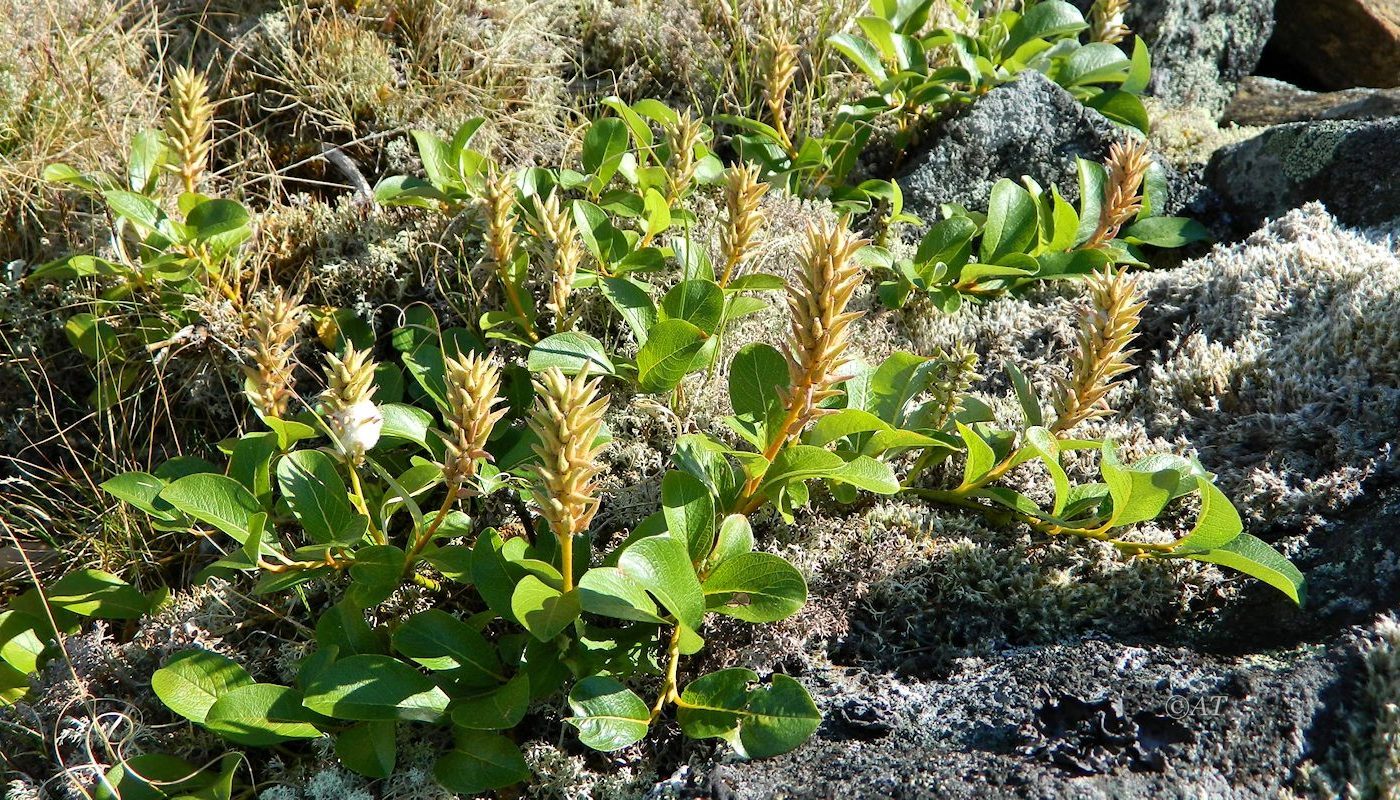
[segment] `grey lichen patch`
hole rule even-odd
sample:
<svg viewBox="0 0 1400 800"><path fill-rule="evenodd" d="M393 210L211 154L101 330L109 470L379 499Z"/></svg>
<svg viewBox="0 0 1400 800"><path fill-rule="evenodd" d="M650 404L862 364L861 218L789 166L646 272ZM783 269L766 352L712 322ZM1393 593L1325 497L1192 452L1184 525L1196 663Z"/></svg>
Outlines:
<svg viewBox="0 0 1400 800"><path fill-rule="evenodd" d="M1258 134L1262 128L1231 124L1222 126L1211 112L1199 106L1172 106L1148 99L1152 127L1150 138L1153 148L1175 166L1182 167L1205 164L1216 149L1248 139Z"/></svg>
<svg viewBox="0 0 1400 800"><path fill-rule="evenodd" d="M1334 161L1337 149L1349 133L1364 126L1360 123L1345 121L1318 121L1308 125L1283 129L1266 141L1262 153L1276 158L1286 174L1295 181L1302 182L1311 178Z"/></svg>
<svg viewBox="0 0 1400 800"><path fill-rule="evenodd" d="M1382 616L1373 626L1363 641L1360 655L1362 674L1346 706L1340 736L1321 764L1306 764L1302 770L1304 782L1320 797L1343 797L1349 800L1391 800L1400 789L1400 623L1392 616Z"/></svg>

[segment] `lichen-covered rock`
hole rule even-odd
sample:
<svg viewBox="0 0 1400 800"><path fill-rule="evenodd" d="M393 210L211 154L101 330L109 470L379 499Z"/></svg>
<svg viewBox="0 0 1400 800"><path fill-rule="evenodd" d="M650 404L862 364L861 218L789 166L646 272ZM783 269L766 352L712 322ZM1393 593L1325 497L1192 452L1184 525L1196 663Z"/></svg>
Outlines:
<svg viewBox="0 0 1400 800"><path fill-rule="evenodd" d="M1242 80L1222 119L1226 123L1255 126L1266 126L1290 122L1333 119L1373 120L1400 115L1400 89L1355 88L1332 92L1312 92L1275 79L1257 76L1248 76Z"/></svg>
<svg viewBox="0 0 1400 800"><path fill-rule="evenodd" d="M1257 65L1273 26L1274 0L1158 0L1154 2L1135 2L1130 5L1126 20L1129 27L1149 44L1153 60L1153 73L1149 88L1151 94L1172 104L1192 104L1202 106L1218 113L1228 101L1237 81L1252 72Z"/></svg>
<svg viewBox="0 0 1400 800"><path fill-rule="evenodd" d="M992 185L1001 177L1016 179L1027 174L1045 187L1055 183L1070 200L1077 199L1075 158L1102 160L1113 142L1126 139L1129 134L1092 109L1083 106L1073 96L1038 72L1031 71L979 98L966 112L942 125L931 137L927 149L911 158L909 167L899 181L910 211L927 219L934 218L940 203L957 203L984 210Z"/></svg>
<svg viewBox="0 0 1400 800"><path fill-rule="evenodd" d="M1400 87L1400 0L1278 0L1277 25L1271 50L1322 86L1337 89L1361 86L1374 87Z"/></svg>
<svg viewBox="0 0 1400 800"><path fill-rule="evenodd" d="M1254 138L1217 151L1207 169L1207 181L1220 196L1236 230L1250 230L1267 217L1276 217L1309 201L1322 201L1338 219L1350 225L1373 226L1400 219L1400 117L1376 121L1324 121L1284 124L1269 129Z"/></svg>

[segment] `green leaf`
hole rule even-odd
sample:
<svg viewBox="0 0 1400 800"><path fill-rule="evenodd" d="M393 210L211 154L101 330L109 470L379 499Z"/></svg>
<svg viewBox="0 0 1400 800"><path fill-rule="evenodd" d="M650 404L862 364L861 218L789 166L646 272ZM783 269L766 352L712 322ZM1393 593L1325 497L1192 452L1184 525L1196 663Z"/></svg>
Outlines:
<svg viewBox="0 0 1400 800"><path fill-rule="evenodd" d="M134 223L146 233L155 232L168 217L150 198L132 192L119 190L111 190L103 193L104 198L115 215Z"/></svg>
<svg viewBox="0 0 1400 800"><path fill-rule="evenodd" d="M691 682L682 693L678 704L677 719L686 735L695 738L725 738L743 755L753 758L769 757L790 751L807 739L820 723L821 716L805 689L793 679L781 674L773 674L771 686L750 689L749 685L758 681L758 675L749 669L734 668L717 671Z"/></svg>
<svg viewBox="0 0 1400 800"><path fill-rule="evenodd" d="M186 224L192 228L195 240L208 243L216 254L226 254L252 236L251 219L246 208L237 202L225 199L212 199L203 201L191 208L186 218Z"/></svg>
<svg viewBox="0 0 1400 800"><path fill-rule="evenodd" d="M730 364L728 387L732 407L737 418L754 426L766 444L773 432L769 431L770 424L775 425L782 412L783 404L779 391L789 386L788 362L776 348L762 343L754 343L745 346L736 353Z"/></svg>
<svg viewBox="0 0 1400 800"><path fill-rule="evenodd" d="M1076 246L1085 242L1094 234L1101 217L1101 211L1105 196L1107 180L1107 173L1102 164L1080 158L1076 161L1078 186L1080 196L1079 215L1080 220L1079 229L1075 239Z"/></svg>
<svg viewBox="0 0 1400 800"><path fill-rule="evenodd" d="M402 441L411 442L430 452L435 452L427 434L433 425L432 415L423 409L401 403L384 403L379 406L383 419L380 442L376 449L388 447Z"/></svg>
<svg viewBox="0 0 1400 800"><path fill-rule="evenodd" d="M165 160L166 149L163 134L157 130L149 129L138 132L132 138L128 160L128 187L134 192L141 194L149 194L158 183L162 164Z"/></svg>
<svg viewBox="0 0 1400 800"><path fill-rule="evenodd" d="M511 570L506 554L505 543L495 529L487 529L479 537L473 549L471 569L473 584L489 608L510 622L518 622L511 608L512 595L516 585L517 575Z"/></svg>
<svg viewBox="0 0 1400 800"><path fill-rule="evenodd" d="M578 618L581 612L579 593L576 589L565 593L546 584L533 574L525 575L517 584L511 598L511 608L516 618L533 636L541 641L548 641L553 639Z"/></svg>
<svg viewBox="0 0 1400 800"><path fill-rule="evenodd" d="M158 698L173 711L194 722L204 724L210 709L219 698L236 688L254 684L253 679L243 667L227 657L205 650L187 650L176 654L163 667L151 675L151 686Z"/></svg>
<svg viewBox="0 0 1400 800"><path fill-rule="evenodd" d="M341 543L352 544L364 536L368 521L351 507L345 485L332 458L321 450L302 450L288 454L278 462L277 473L279 486L291 509L310 540L319 544Z"/></svg>
<svg viewBox="0 0 1400 800"><path fill-rule="evenodd" d="M343 730L335 738L335 753L345 767L358 774L372 778L387 778L393 773L396 763L396 737L395 724L390 721L359 723Z"/></svg>
<svg viewBox="0 0 1400 800"><path fill-rule="evenodd" d="M250 516L263 511L256 498L241 484L228 476L206 473L199 473L179 478L172 482L161 491L159 498L189 516L223 531L241 542L248 538Z"/></svg>
<svg viewBox="0 0 1400 800"><path fill-rule="evenodd" d="M633 332L639 344L645 344L649 331L657 324L658 310L646 287L632 279L621 277L601 277L599 284L600 291L614 307Z"/></svg>
<svg viewBox="0 0 1400 800"><path fill-rule="evenodd" d="M1075 6L1061 0L1042 0L1029 8L1011 28L1006 44L1001 48L1004 54L1013 54L1024 44L1034 39L1056 40L1081 31L1088 27L1081 13Z"/></svg>
<svg viewBox="0 0 1400 800"><path fill-rule="evenodd" d="M651 599L642 585L616 567L593 567L585 572L578 584L581 608L588 613L619 619L661 624L666 622L658 613L657 606Z"/></svg>
<svg viewBox="0 0 1400 800"><path fill-rule="evenodd" d="M564 720L578 729L582 743L595 750L611 752L633 744L646 736L650 721L650 710L643 700L616 680L606 676L589 676L578 682L570 692L568 698L569 706L575 715Z"/></svg>
<svg viewBox="0 0 1400 800"><path fill-rule="evenodd" d="M395 545L371 545L358 548L354 554L354 561L349 570L352 582L345 595L344 602L366 609L373 608L386 600L402 584L406 565L406 554L403 549Z"/></svg>
<svg viewBox="0 0 1400 800"><path fill-rule="evenodd" d="M200 768L182 759L160 753L147 753L126 759L110 768L94 788L92 796L95 800L161 800L199 786L209 778Z"/></svg>
<svg viewBox="0 0 1400 800"><path fill-rule="evenodd" d="M590 335L573 331L554 334L536 343L531 349L527 359L527 368L532 372L541 372L555 366L568 375L574 375L586 371L615 376L616 370L602 343Z"/></svg>
<svg viewBox="0 0 1400 800"><path fill-rule="evenodd" d="M150 612L152 601L114 574L88 569L68 573L46 588L44 593L50 605L74 614L103 619L137 619Z"/></svg>
<svg viewBox="0 0 1400 800"><path fill-rule="evenodd" d="M754 546L754 538L751 526L746 516L741 514L730 514L721 522L717 539L712 556L711 565L718 565L729 559L752 551Z"/></svg>
<svg viewBox="0 0 1400 800"><path fill-rule="evenodd" d="M1059 455L1060 451L1059 442L1046 428L1034 426L1027 429L1025 436L1026 445L1039 457L1052 477L1055 493L1052 514L1059 516L1067 504L1071 488L1068 477L1060 462Z"/></svg>
<svg viewBox="0 0 1400 800"><path fill-rule="evenodd" d="M1201 505L1194 528L1178 543L1178 548L1192 548L1214 549L1223 547L1240 535L1243 530L1243 523L1238 512L1225 494L1205 477L1197 477L1196 481L1201 495Z"/></svg>
<svg viewBox="0 0 1400 800"><path fill-rule="evenodd" d="M715 281L703 279L691 279L679 283L663 296L660 307L661 319L685 320L704 332L712 334L716 331L724 312L724 292Z"/></svg>
<svg viewBox="0 0 1400 800"><path fill-rule="evenodd" d="M695 363L697 355L706 342L705 333L690 322L678 319L665 319L656 324L649 332L645 343L637 354L638 384L642 391L650 393L662 393L671 391L681 382Z"/></svg>
<svg viewBox="0 0 1400 800"><path fill-rule="evenodd" d="M501 789L529 779L531 773L517 745L506 737L496 734L472 731L458 733L455 749L438 758L432 772L440 785L449 791L469 796L475 796L487 791Z"/></svg>
<svg viewBox="0 0 1400 800"><path fill-rule="evenodd" d="M1038 217L1035 201L1027 190L1010 180L1003 178L994 185L989 201L987 220L979 251L979 261L993 265L1011 253L1026 253L1038 234Z"/></svg>
<svg viewBox="0 0 1400 800"><path fill-rule="evenodd" d="M749 552L735 555L718 563L703 585L707 606L711 610L749 622L772 622L786 618L797 612L806 603L807 587L802 574L787 561L773 553Z"/></svg>
<svg viewBox="0 0 1400 800"><path fill-rule="evenodd" d="M956 422L957 430L967 448L962 485L967 486L973 485L982 479L996 466L997 460L995 451L976 431L961 422Z"/></svg>
<svg viewBox="0 0 1400 800"><path fill-rule="evenodd" d="M848 33L839 33L828 37L827 42L859 68L878 86L888 78L880 53L865 40ZM770 137L775 141L780 140L775 130Z"/></svg>
<svg viewBox="0 0 1400 800"><path fill-rule="evenodd" d="M1074 51L1062 65L1056 76L1057 83L1067 88L1088 84L1107 82L1122 82L1127 76L1131 63L1121 50L1114 45L1100 42L1094 42L1085 45Z"/></svg>
<svg viewBox="0 0 1400 800"><path fill-rule="evenodd" d="M50 627L47 622L16 610L7 610L0 613L0 660L24 675L30 675L37 671L43 654L47 646L45 640ZM0 698L0 706L5 704Z"/></svg>
<svg viewBox="0 0 1400 800"><path fill-rule="evenodd" d="M203 725L211 731L235 743L251 746L267 746L291 740L319 738L322 734L312 723L315 718L303 705L297 693L291 688L273 684L254 683L231 689L216 700L209 709Z"/></svg>
<svg viewBox="0 0 1400 800"><path fill-rule="evenodd" d="M262 503L270 503L272 486L271 481L271 461L280 450L277 433L269 431L246 434L237 441L230 456L228 475L236 480L251 492Z"/></svg>
<svg viewBox="0 0 1400 800"><path fill-rule="evenodd" d="M1100 470L1108 487L1113 506L1110 522L1113 526L1124 526L1156 518L1174 497L1182 478L1181 470L1174 469L1157 469L1149 470L1123 466L1119 460L1114 442L1107 440L1103 443Z"/></svg>
<svg viewBox="0 0 1400 800"><path fill-rule="evenodd" d="M668 530L672 536L685 542L692 562L699 563L710 551L714 542L716 519L714 499L708 487L697 478L683 471L669 470L663 478L661 492L663 511Z"/></svg>
<svg viewBox="0 0 1400 800"><path fill-rule="evenodd" d="M1141 37L1134 36L1134 45L1131 60L1131 65L1128 76L1121 85L1121 90L1129 93L1140 94L1146 91L1151 77L1151 57L1149 48Z"/></svg>
<svg viewBox="0 0 1400 800"><path fill-rule="evenodd" d="M392 643L398 653L431 670L455 670L453 676L473 685L487 685L505 680L504 672L495 649L477 630L446 612L436 609L428 609L410 616L393 634Z"/></svg>
<svg viewBox="0 0 1400 800"><path fill-rule="evenodd" d="M1174 248L1208 240L1210 236L1209 231L1197 221L1185 218L1156 216L1140 220L1124 230L1120 238L1134 244L1142 244L1165 248Z"/></svg>
<svg viewBox="0 0 1400 800"><path fill-rule="evenodd" d="M1193 559L1226 566L1258 579L1278 589L1299 605L1303 604L1306 594L1306 580L1300 571L1286 558L1271 546L1254 536L1241 533L1223 546L1203 553L1188 555Z"/></svg>
<svg viewBox="0 0 1400 800"><path fill-rule="evenodd" d="M455 165L451 156L448 143L430 132L421 130L412 130L410 133L415 142L419 156L429 181L439 189L445 189L456 184Z"/></svg>
<svg viewBox="0 0 1400 800"><path fill-rule="evenodd" d="M704 614L704 596L685 543L669 535L658 535L639 539L628 546L619 558L618 568L648 591L687 628L698 631Z"/></svg>
<svg viewBox="0 0 1400 800"><path fill-rule="evenodd" d="M452 713L452 721L457 727L470 730L502 730L514 728L523 718L530 702L530 685L527 675L521 674L483 694L458 698L455 702Z"/></svg>
<svg viewBox="0 0 1400 800"><path fill-rule="evenodd" d="M1013 362L1006 362L1005 370L1012 385L1027 426L1040 426L1044 425L1043 411L1038 396L1030 382L1018 367Z"/></svg>
<svg viewBox="0 0 1400 800"><path fill-rule="evenodd" d="M1116 89L1108 89L1085 101L1085 105L1098 111L1109 119L1131 127L1146 134L1150 132L1150 118L1142 101L1136 94Z"/></svg>
<svg viewBox="0 0 1400 800"><path fill-rule="evenodd" d="M161 508L157 506L157 497L166 485L165 481L146 472L133 471L120 474L100 484L100 488L118 499L127 503L146 513L166 521L174 520L169 507Z"/></svg>
<svg viewBox="0 0 1400 800"><path fill-rule="evenodd" d="M443 690L419 672L398 659L381 655L354 655L336 661L308 681L303 705L323 715L340 719L369 721L398 720L434 722L441 718L450 700Z"/></svg>
<svg viewBox="0 0 1400 800"><path fill-rule="evenodd" d="M622 120L612 117L606 117L593 121L584 137L582 159L584 170L594 176L590 188L596 196L610 181L621 165L623 156L627 151L629 143L629 134L625 124Z"/></svg>

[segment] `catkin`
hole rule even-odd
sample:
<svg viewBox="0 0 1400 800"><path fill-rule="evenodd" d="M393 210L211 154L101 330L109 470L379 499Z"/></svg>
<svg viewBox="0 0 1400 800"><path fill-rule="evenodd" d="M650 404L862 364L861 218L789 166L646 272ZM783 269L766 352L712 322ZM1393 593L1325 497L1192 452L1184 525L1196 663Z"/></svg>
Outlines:
<svg viewBox="0 0 1400 800"><path fill-rule="evenodd" d="M1113 44L1119 43L1132 32L1123 22L1129 4L1128 0L1096 0L1091 10L1091 18L1090 37L1092 41Z"/></svg>
<svg viewBox="0 0 1400 800"><path fill-rule="evenodd" d="M208 95L208 83L202 74L184 67L178 67L170 81L170 105L166 120L165 131L170 147L176 158L173 168L179 173L184 192L195 192L206 167L212 144L211 138L213 107Z"/></svg>
<svg viewBox="0 0 1400 800"><path fill-rule="evenodd" d="M590 380L586 371L571 379L556 368L551 368L538 375L534 382L536 397L528 423L540 441L532 446L540 461L533 467L535 501L553 533L562 544L587 528L598 508L594 478L603 470L598 458L605 446L594 444L600 433L609 397L599 395L600 377Z"/></svg>
<svg viewBox="0 0 1400 800"><path fill-rule="evenodd" d="M751 249L755 235L764 222L764 216L759 207L761 199L768 189L768 185L759 181L759 168L751 164L742 167L736 166L726 170L725 201L727 216L720 233L720 250L724 263L719 283L723 287L727 285Z"/></svg>
<svg viewBox="0 0 1400 800"><path fill-rule="evenodd" d="M246 392L250 401L264 417L281 418L286 414L290 400L293 395L296 340L305 309L300 303L300 298L283 291L257 298L246 319L250 344L245 350L252 363L242 367L246 377Z"/></svg>
<svg viewBox="0 0 1400 800"><path fill-rule="evenodd" d="M460 357L448 356L444 359L448 412L445 419L449 435L445 442L444 479L450 486L470 480L475 474L479 461L490 458L485 448L495 424L508 412L500 395L500 363L495 357L469 353Z"/></svg>
<svg viewBox="0 0 1400 800"><path fill-rule="evenodd" d="M1118 378L1133 368L1127 361L1138 351L1129 348L1137 336L1141 310L1147 305L1139 293L1135 282L1127 276L1126 270L1107 267L1090 276L1086 282L1090 303L1082 318L1077 338L1077 349L1069 377L1059 381L1054 406L1056 420L1050 429L1058 433L1067 432L1083 421L1113 413L1105 399Z"/></svg>
<svg viewBox="0 0 1400 800"><path fill-rule="evenodd" d="M366 454L378 441L383 423L383 415L372 399L376 389L373 382L376 365L369 350L358 350L351 347L343 358L331 353L326 354L326 369L327 387L321 398L321 408L328 426L340 450L353 465L361 462Z"/></svg>
<svg viewBox="0 0 1400 800"><path fill-rule="evenodd" d="M769 57L764 78L768 106L774 128L779 134L782 146L791 154L793 150L791 139L787 132L787 107L788 95L797 75L799 50L796 44L782 34L776 34L768 40Z"/></svg>
<svg viewBox="0 0 1400 800"><path fill-rule="evenodd" d="M571 328L571 318L568 314L568 303L584 253L576 226L570 214L565 211L556 192L551 192L547 199L541 200L537 194L534 198L535 214L537 219L536 236L548 243L550 248L550 293L547 307L555 316L557 332Z"/></svg>
<svg viewBox="0 0 1400 800"><path fill-rule="evenodd" d="M1106 164L1108 172L1107 188L1098 226L1085 247L1096 247L1112 240L1117 236L1122 226L1132 220L1142 207L1141 189L1151 162L1145 141L1135 140L1127 144L1113 143Z"/></svg>

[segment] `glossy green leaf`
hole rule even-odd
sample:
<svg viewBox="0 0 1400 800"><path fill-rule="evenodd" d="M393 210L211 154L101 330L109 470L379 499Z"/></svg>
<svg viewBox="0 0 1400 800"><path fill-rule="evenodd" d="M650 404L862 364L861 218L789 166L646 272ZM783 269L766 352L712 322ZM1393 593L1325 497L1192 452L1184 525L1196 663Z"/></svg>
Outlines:
<svg viewBox="0 0 1400 800"><path fill-rule="evenodd" d="M204 723L213 704L232 689L253 684L253 679L243 667L227 657L205 650L187 650L176 654L151 676L151 685L155 694L171 710L196 723Z"/></svg>
<svg viewBox="0 0 1400 800"><path fill-rule="evenodd" d="M1299 605L1303 604L1306 594L1306 580L1300 571L1285 557L1266 543L1254 536L1242 533L1221 547L1203 553L1188 555L1193 559L1226 566L1265 582L1282 592Z"/></svg>
<svg viewBox="0 0 1400 800"><path fill-rule="evenodd" d="M249 517L263 510L251 492L235 480L224 475L200 473L179 478L170 483L161 491L159 498L191 517L223 531L241 542L249 537Z"/></svg>
<svg viewBox="0 0 1400 800"><path fill-rule="evenodd" d="M363 722L345 729L335 736L335 753L345 767L358 774L371 778L388 778L393 772L396 764L397 750L395 725L392 721Z"/></svg>
<svg viewBox="0 0 1400 800"><path fill-rule="evenodd" d="M979 250L979 261L988 264L996 264L1010 253L1026 253L1038 234L1038 216L1035 202L1027 190L1010 180L1003 178L995 183L991 192L986 222Z"/></svg>
<svg viewBox="0 0 1400 800"><path fill-rule="evenodd" d="M344 481L340 475L335 461L325 452L318 450L300 450L284 456L278 463L277 472L279 486L293 513L311 541L322 544L338 543L351 544L359 540L367 528L367 521L351 507Z"/></svg>
<svg viewBox="0 0 1400 800"><path fill-rule="evenodd" d="M804 688L786 675L774 674L770 686L749 688L758 681L758 675L749 669L733 668L718 671L695 680L685 687L678 704L677 719L686 735L695 738L724 738L743 755L753 758L769 757L790 751L806 740L820 723L821 716Z"/></svg>
<svg viewBox="0 0 1400 800"><path fill-rule="evenodd" d="M565 593L546 584L533 574L528 574L517 583L511 599L511 607L515 617L532 635L541 641L549 641L558 635L580 616L581 604L577 588Z"/></svg>
<svg viewBox="0 0 1400 800"><path fill-rule="evenodd" d="M697 355L706 342L705 334L693 324L679 319L664 319L649 330L646 342L637 353L638 386L643 392L654 393L669 392L679 384L695 363Z"/></svg>
<svg viewBox="0 0 1400 800"><path fill-rule="evenodd" d="M569 693L568 702L574 716L564 719L578 729L581 742L596 751L611 752L633 744L646 736L650 721L650 711L646 703L637 695L614 679L606 676L591 676L579 681Z"/></svg>
<svg viewBox="0 0 1400 800"><path fill-rule="evenodd" d="M618 568L648 591L686 627L696 631L699 627L704 613L704 597L686 545L680 540L667 534L642 538L629 545L618 560Z"/></svg>
<svg viewBox="0 0 1400 800"><path fill-rule="evenodd" d="M471 730L503 730L515 728L525 716L530 700L530 684L527 676L522 674L514 677L503 685L496 686L481 694L456 698L452 712L452 722L459 728Z"/></svg>
<svg viewBox="0 0 1400 800"><path fill-rule="evenodd" d="M666 622L658 613L657 607L641 584L616 567L601 566L589 569L581 578L578 584L581 609L586 612L612 618L659 624Z"/></svg>
<svg viewBox="0 0 1400 800"><path fill-rule="evenodd" d="M541 372L552 367L559 369L569 376L585 371L610 375L615 374L616 369L601 342L587 334L572 331L554 334L540 341L532 347L527 359L527 368L532 372Z"/></svg>
<svg viewBox="0 0 1400 800"><path fill-rule="evenodd" d="M474 796L492 790L501 789L529 779L531 774L518 746L504 736L485 732L467 731L458 734L455 748L439 758L434 765L433 774L439 784L449 791L469 796Z"/></svg>
<svg viewBox="0 0 1400 800"><path fill-rule="evenodd" d="M769 553L749 552L735 555L719 562L703 583L708 609L748 622L772 622L786 618L799 611L807 599L807 586L801 573L783 558Z"/></svg>
<svg viewBox="0 0 1400 800"><path fill-rule="evenodd" d="M767 428L778 423L776 418L781 416L783 407L780 391L789 385L788 362L776 348L762 343L754 343L745 346L738 351L730 362L728 385L730 401L736 417L753 425L761 434L765 443L772 434Z"/></svg>
<svg viewBox="0 0 1400 800"><path fill-rule="evenodd" d="M221 695L209 708L203 724L206 728L235 743L251 746L267 746L291 740L319 738L322 734L313 724L314 715L304 707L296 691L288 687L272 684L254 683L234 688Z"/></svg>
<svg viewBox="0 0 1400 800"><path fill-rule="evenodd" d="M441 717L448 704L448 696L429 679L402 661L384 655L356 655L339 659L308 682L303 702L306 707L323 715L340 719L369 721L398 720L433 722Z"/></svg>
<svg viewBox="0 0 1400 800"><path fill-rule="evenodd" d="M103 619L137 619L151 611L151 600L117 576L103 571L87 569L68 573L44 589L44 594L51 606L78 615Z"/></svg>
<svg viewBox="0 0 1400 800"><path fill-rule="evenodd" d="M431 670L455 670L454 676L473 685L488 684L505 680L504 672L494 647L475 629L453 616L439 609L427 609L411 616L395 630L391 641L397 652Z"/></svg>
<svg viewBox="0 0 1400 800"><path fill-rule="evenodd" d="M713 545L716 526L716 512L714 499L708 487L694 475L678 470L670 470L663 477L661 491L663 514L667 522L667 528L672 536L685 542L692 562L698 563L709 553Z"/></svg>

